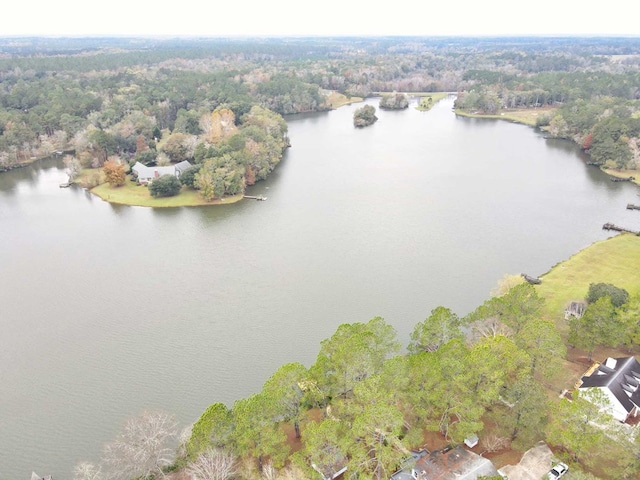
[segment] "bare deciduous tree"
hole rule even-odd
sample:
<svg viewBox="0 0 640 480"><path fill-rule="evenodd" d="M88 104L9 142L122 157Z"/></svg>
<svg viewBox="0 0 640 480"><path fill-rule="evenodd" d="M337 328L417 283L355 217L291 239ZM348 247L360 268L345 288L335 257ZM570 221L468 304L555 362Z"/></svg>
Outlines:
<svg viewBox="0 0 640 480"><path fill-rule="evenodd" d="M482 445L484 446L486 452L494 452L510 447L510 440L506 437L501 437L497 435L492 433L487 435L482 441Z"/></svg>
<svg viewBox="0 0 640 480"><path fill-rule="evenodd" d="M177 423L173 417L163 412L145 412L139 416L128 420L125 425L123 430L113 442L105 446L104 453L104 463L109 466L109 478L116 480L128 480L132 478L145 477L154 474L164 477L162 469L172 463L173 451L173 441L177 434Z"/></svg>
<svg viewBox="0 0 640 480"><path fill-rule="evenodd" d="M193 480L227 480L233 477L236 472L236 466L234 457L220 449L214 449L210 448L199 455L195 461L187 467L187 471Z"/></svg>
<svg viewBox="0 0 640 480"><path fill-rule="evenodd" d="M65 166L65 170L68 176L70 182L74 181L80 172L82 167L79 161L76 157L69 155L65 155L63 162Z"/></svg>
<svg viewBox="0 0 640 480"><path fill-rule="evenodd" d="M81 462L74 467L73 476L73 480L102 480L104 477L100 466L96 466L91 463L87 462Z"/></svg>

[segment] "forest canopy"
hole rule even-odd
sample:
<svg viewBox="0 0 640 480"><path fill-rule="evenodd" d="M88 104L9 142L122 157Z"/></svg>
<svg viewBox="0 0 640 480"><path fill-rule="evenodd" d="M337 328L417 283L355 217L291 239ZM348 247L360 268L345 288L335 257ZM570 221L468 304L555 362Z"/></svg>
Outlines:
<svg viewBox="0 0 640 480"><path fill-rule="evenodd" d="M513 108L557 107L553 114L538 119L551 135L573 140L590 153L594 164L635 169L639 157L640 43L639 38L564 38L542 37L458 38L387 37L377 38L191 39L74 38L44 39L0 39L0 169L6 169L55 152L87 149L87 136L92 159L116 154L127 161L140 154L147 163L157 161L152 152L143 154L137 144L153 147L160 133L200 135L202 115L221 109L232 111L239 124L255 105L282 115L328 109L327 92L336 91L347 96L367 97L377 92L458 92L457 108L475 112L494 113Z"/></svg>

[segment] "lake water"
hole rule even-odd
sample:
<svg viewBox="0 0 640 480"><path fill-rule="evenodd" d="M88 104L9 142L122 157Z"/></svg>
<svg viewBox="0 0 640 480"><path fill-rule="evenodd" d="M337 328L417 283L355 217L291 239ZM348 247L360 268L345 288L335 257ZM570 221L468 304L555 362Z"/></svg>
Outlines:
<svg viewBox="0 0 640 480"><path fill-rule="evenodd" d="M432 111L378 111L379 122L370 127L356 130L352 125L353 106L326 113L287 118L292 146L270 179L255 186L249 193L267 195L267 202L250 201L220 207L157 209L111 205L80 189L57 187L66 178L59 161L48 161L0 175L0 480L28 479L32 470L61 480L70 478L73 465L83 460L98 462L103 443L113 439L126 418L152 408L174 413L183 427L195 420L208 405L219 400L228 404L259 390L262 384L281 364L297 360L308 366L314 361L321 340L332 335L338 325L382 316L395 327L405 346L413 326L441 304L463 316L484 301L504 273L540 275L584 247L611 234L600 230L605 222L638 227L638 213L625 210L626 203L638 202L637 186L612 182L596 168L586 166L580 152L569 142L547 140L532 128L499 121L455 118L451 99L439 103Z"/></svg>

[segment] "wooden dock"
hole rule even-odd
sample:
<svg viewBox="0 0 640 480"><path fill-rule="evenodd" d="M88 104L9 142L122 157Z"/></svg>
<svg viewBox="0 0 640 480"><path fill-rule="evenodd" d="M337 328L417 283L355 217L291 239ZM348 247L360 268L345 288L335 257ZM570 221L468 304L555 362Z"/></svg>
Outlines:
<svg viewBox="0 0 640 480"><path fill-rule="evenodd" d="M627 207L625 207L629 210L640 210L640 206L632 204L627 204Z"/></svg>
<svg viewBox="0 0 640 480"><path fill-rule="evenodd" d="M624 178L620 177L611 177L611 181L614 182L625 182L629 181L630 182L635 180L635 177L631 176L629 177Z"/></svg>
<svg viewBox="0 0 640 480"><path fill-rule="evenodd" d="M640 235L640 232L621 227L611 223L605 223L602 228L605 230L609 230L621 232L631 233L636 235Z"/></svg>
<svg viewBox="0 0 640 480"><path fill-rule="evenodd" d="M256 196L244 195L243 198L248 199L253 199L259 201L266 201L267 199L267 197L260 195L261 196Z"/></svg>

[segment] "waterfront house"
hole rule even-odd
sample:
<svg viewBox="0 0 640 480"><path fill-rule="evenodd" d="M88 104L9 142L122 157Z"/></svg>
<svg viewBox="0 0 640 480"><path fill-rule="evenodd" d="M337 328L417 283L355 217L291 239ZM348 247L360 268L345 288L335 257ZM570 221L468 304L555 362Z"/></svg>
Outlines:
<svg viewBox="0 0 640 480"><path fill-rule="evenodd" d="M614 358L608 357L603 364L596 363L587 371L578 384L580 390L598 389L603 392L608 400L607 411L615 418L621 422L625 422L640 413L640 370L640 364L635 357L628 357Z"/></svg>
<svg viewBox="0 0 640 480"><path fill-rule="evenodd" d="M187 169L192 167L191 163L186 160L174 165L164 166L158 166L148 167L137 161L131 170L137 174L138 182L143 185L151 183L153 180L165 175L172 175L178 177Z"/></svg>

